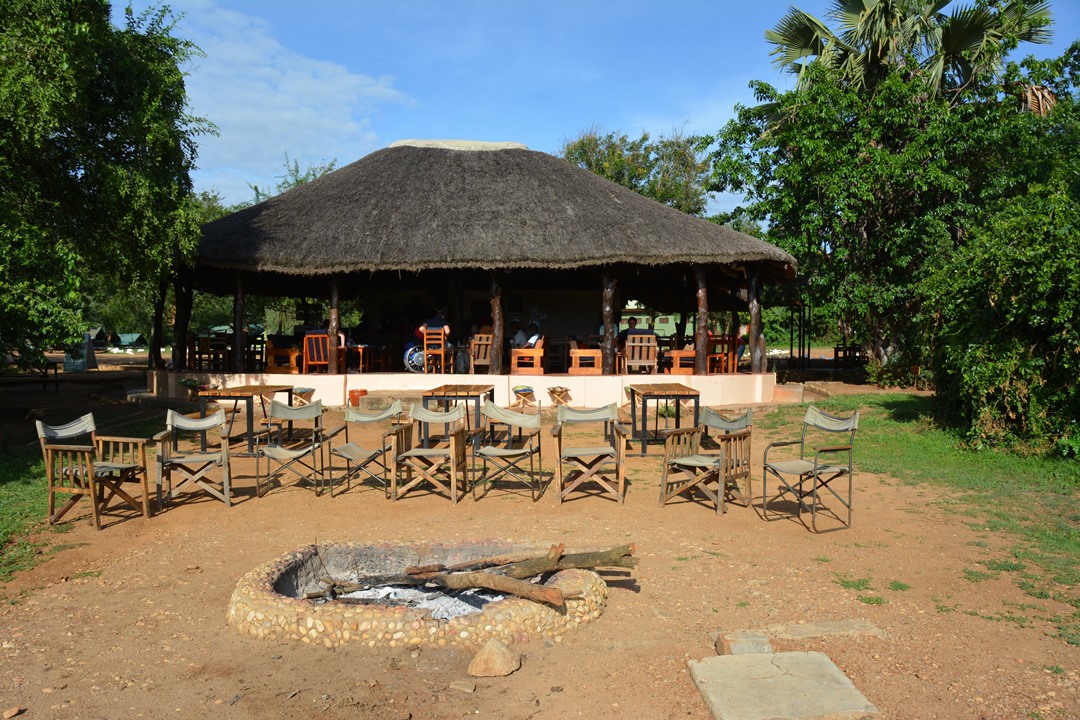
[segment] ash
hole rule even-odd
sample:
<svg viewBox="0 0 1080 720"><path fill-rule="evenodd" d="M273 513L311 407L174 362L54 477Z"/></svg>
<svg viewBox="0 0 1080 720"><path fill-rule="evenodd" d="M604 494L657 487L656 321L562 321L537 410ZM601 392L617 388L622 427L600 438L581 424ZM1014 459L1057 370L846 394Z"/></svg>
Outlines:
<svg viewBox="0 0 1080 720"><path fill-rule="evenodd" d="M378 600L388 605L404 605L421 609L428 609L433 618L447 619L480 612L487 603L503 599L504 596L488 590L473 588L458 591L444 590L434 590L430 591L410 586L382 586L340 595L341 599L355 599Z"/></svg>

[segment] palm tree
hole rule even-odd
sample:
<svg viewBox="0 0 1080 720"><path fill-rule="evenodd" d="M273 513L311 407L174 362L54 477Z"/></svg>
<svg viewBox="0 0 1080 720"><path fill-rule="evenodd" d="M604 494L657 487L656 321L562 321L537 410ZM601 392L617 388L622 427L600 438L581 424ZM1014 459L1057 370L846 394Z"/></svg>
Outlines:
<svg viewBox="0 0 1080 720"><path fill-rule="evenodd" d="M953 0L835 0L827 16L838 26L836 32L814 16L792 7L775 28L764 33L766 40L776 46L772 53L776 65L798 74L800 85L806 82L805 70L810 62L817 61L837 70L843 79L859 89L871 91L888 72L909 62L917 64L933 91L957 95L975 80L997 72L1006 54L1020 42L1048 43L1051 36L1049 3L1043 0L1014 0L997 9L984 4L956 8L947 16L943 11Z"/></svg>

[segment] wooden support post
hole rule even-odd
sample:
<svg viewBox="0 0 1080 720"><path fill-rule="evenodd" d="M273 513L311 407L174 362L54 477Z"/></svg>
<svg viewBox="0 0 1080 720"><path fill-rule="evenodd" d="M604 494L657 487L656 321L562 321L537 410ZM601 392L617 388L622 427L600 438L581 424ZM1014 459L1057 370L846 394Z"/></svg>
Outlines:
<svg viewBox="0 0 1080 720"><path fill-rule="evenodd" d="M615 365L615 303L617 280L611 273L609 269L605 268L602 273L602 314L604 327L602 347L602 371L604 375L610 375L614 373Z"/></svg>
<svg viewBox="0 0 1080 720"><path fill-rule="evenodd" d="M177 264L178 269L174 279L175 313L174 326L173 367L175 371L183 371L188 369L188 337L193 299L193 293L191 283L191 270L179 260Z"/></svg>
<svg viewBox="0 0 1080 720"><path fill-rule="evenodd" d="M751 373L764 373L767 369L761 312L761 299L760 270L755 267L750 270L748 280L748 301L750 317L750 322L748 342L751 362Z"/></svg>
<svg viewBox="0 0 1080 720"><path fill-rule="evenodd" d="M233 373L244 373L244 361L246 348L244 318L245 294L242 271L237 271L235 278L235 289L233 315L233 334L231 358L226 363Z"/></svg>
<svg viewBox="0 0 1080 720"><path fill-rule="evenodd" d="M339 368L338 337L340 330L340 311L339 281L336 275L330 279L330 303L328 331L328 343L329 355L328 374L332 375L346 372L344 367Z"/></svg>
<svg viewBox="0 0 1080 720"><path fill-rule="evenodd" d="M502 307L502 290L496 272L491 273L491 296L490 303L493 335L489 369L489 374L498 375L502 373L503 352L505 331Z"/></svg>
<svg viewBox="0 0 1080 720"><path fill-rule="evenodd" d="M708 371L708 309L707 286L704 268L697 265L694 270L696 286L697 310L697 319L695 331L695 352L694 375L706 375Z"/></svg>

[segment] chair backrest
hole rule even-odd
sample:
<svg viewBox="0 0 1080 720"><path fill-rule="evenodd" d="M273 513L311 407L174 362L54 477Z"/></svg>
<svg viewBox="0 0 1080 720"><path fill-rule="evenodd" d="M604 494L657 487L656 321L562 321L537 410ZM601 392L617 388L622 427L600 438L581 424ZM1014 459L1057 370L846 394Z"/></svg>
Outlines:
<svg viewBox="0 0 1080 720"><path fill-rule="evenodd" d="M597 408L574 408L564 405L559 406L557 412L557 422L570 424L574 423L597 422L618 422L618 407L615 402L605 406Z"/></svg>
<svg viewBox="0 0 1080 720"><path fill-rule="evenodd" d="M316 400L308 404L300 406L290 406L274 399L271 403L267 416L269 420L280 420L285 421L308 420L316 419L321 417L323 412L323 408L321 400Z"/></svg>
<svg viewBox="0 0 1080 720"><path fill-rule="evenodd" d="M446 334L442 328L423 330L424 340L424 348L428 351L443 351L446 347Z"/></svg>
<svg viewBox="0 0 1080 720"><path fill-rule="evenodd" d="M304 360L306 366L312 364L319 365L329 365L329 337L325 334L309 334L304 336Z"/></svg>
<svg viewBox="0 0 1080 720"><path fill-rule="evenodd" d="M733 418L730 418L720 414L710 408L706 407L701 410L699 419L701 424L711 429L719 430L728 433L741 431L751 426L753 412L752 408L748 408L743 414Z"/></svg>
<svg viewBox="0 0 1080 720"><path fill-rule="evenodd" d="M39 420L35 421L39 439L42 445L55 441L69 440L77 437L93 435L96 429L93 414L89 413L65 424L52 426L44 424Z"/></svg>
<svg viewBox="0 0 1080 720"><path fill-rule="evenodd" d="M378 422L397 417L401 415L403 411L403 407L400 400L394 400L389 406L377 412L366 412L354 407L347 407L345 415L345 422L369 423Z"/></svg>
<svg viewBox="0 0 1080 720"><path fill-rule="evenodd" d="M410 408L409 414L411 419L423 423L454 423L460 421L464 421L466 416L465 406L460 404L455 406L453 409L444 412L425 408L421 405L413 404Z"/></svg>
<svg viewBox="0 0 1080 720"><path fill-rule="evenodd" d="M811 405L807 409L804 419L804 424L826 432L840 433L849 432L853 437L858 426L859 412L855 411L851 416L844 418L831 415Z"/></svg>
<svg viewBox="0 0 1080 720"><path fill-rule="evenodd" d="M224 410L220 409L204 418L191 418L172 410L167 411L166 425L169 430L194 431L200 432L220 427L226 424L226 418Z"/></svg>
<svg viewBox="0 0 1080 720"><path fill-rule="evenodd" d="M500 407L489 400L485 400L482 410L484 416L493 422L527 430L537 429L541 428L541 416L537 413L522 413Z"/></svg>
<svg viewBox="0 0 1080 720"><path fill-rule="evenodd" d="M470 342L470 353L473 365L490 365L493 340L493 334L478 334L473 336Z"/></svg>
<svg viewBox="0 0 1080 720"><path fill-rule="evenodd" d="M628 365L656 363L658 349L656 336L652 334L635 334L626 336L624 348L624 355Z"/></svg>

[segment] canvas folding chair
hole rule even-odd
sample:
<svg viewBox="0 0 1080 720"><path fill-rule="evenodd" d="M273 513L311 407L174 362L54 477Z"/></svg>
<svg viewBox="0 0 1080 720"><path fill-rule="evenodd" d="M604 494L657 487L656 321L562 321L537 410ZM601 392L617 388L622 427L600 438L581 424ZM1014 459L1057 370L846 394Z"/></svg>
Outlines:
<svg viewBox="0 0 1080 720"><path fill-rule="evenodd" d="M817 515L823 509L822 496L831 496L846 509L847 523L832 509L824 508L845 527L850 528L852 520L853 470L853 445L858 426L859 412L845 418L830 415L813 406L809 406L804 417L801 437L797 440L774 442L766 447L763 462L763 488L762 517L768 521L769 501L790 497L796 505L796 513L801 521L803 511L811 514L811 528L817 533ZM785 446L798 446L798 457L793 459L770 458L771 450ZM777 493L770 499L767 482L771 476L777 481ZM815 446L816 441L828 444Z"/></svg>
<svg viewBox="0 0 1080 720"><path fill-rule="evenodd" d="M203 491L224 503L227 507L231 506L231 482L228 425L225 411L220 409L205 418L191 418L172 410L168 410L165 430L155 436L158 453L157 502L160 509L166 502L174 500L179 494ZM216 443L206 436L212 431L216 434ZM220 480L215 480L210 476L220 471ZM180 481L174 484L173 479L174 472ZM195 441L190 434L198 435L199 440Z"/></svg>
<svg viewBox="0 0 1080 720"><path fill-rule="evenodd" d="M274 400L270 405L268 416L265 421L268 427L263 446L258 449L256 456L256 493L260 498L269 490L273 479L288 471L295 475L302 481L310 481L316 494L320 494L325 475L326 463L322 416L323 412L322 402L318 400L303 406L293 407ZM266 459L266 492L261 487L261 460ZM276 464L276 472L271 474L271 464ZM290 426L289 437L286 437L286 426ZM295 437L292 429L296 425Z"/></svg>
<svg viewBox="0 0 1080 720"><path fill-rule="evenodd" d="M542 493L542 478L543 468L540 437L541 417L539 413L525 413L502 408L486 400L481 410L483 421L482 426L473 430L471 434L490 438L492 443L473 447L473 480L472 487L474 499L478 499L477 490L482 486L489 488L500 478L507 476L529 487L531 499L535 502ZM502 446L494 444L494 425L507 426L506 443ZM477 459L483 462L482 474L477 473ZM489 475L489 465L494 469ZM528 467L523 466L528 460Z"/></svg>
<svg viewBox="0 0 1080 720"><path fill-rule="evenodd" d="M395 428L392 440L393 445L394 465L391 477L391 498L396 500L426 481L434 491L447 495L455 505L467 490L466 425L466 405L460 404L448 411L442 412L413 405L409 412L411 423ZM441 424L447 427L447 436L433 447L425 447L421 439L426 438L436 439L432 430Z"/></svg>
<svg viewBox="0 0 1080 720"><path fill-rule="evenodd" d="M577 409L562 405L557 408L557 421L551 433L556 439L558 458L558 471L556 475L556 500L560 505L566 497L585 483L594 483L601 492L612 495L619 504L623 503L625 491L625 459L629 430L618 422L618 406L614 403L603 407ZM599 425L603 427L602 437L595 445L569 445L584 428L593 429Z"/></svg>
<svg viewBox="0 0 1080 720"><path fill-rule="evenodd" d="M93 414L89 413L67 424L52 426L36 420L36 426L44 461L48 486L48 521L50 525L58 523L84 496L90 499L91 509L90 523L97 529L101 529L101 517L109 508L113 498L118 497L128 506L149 518L149 496L146 463L146 439L97 435ZM124 485L141 484L142 495L138 500L127 492ZM56 509L56 495L68 496L60 510ZM81 444L79 440L88 440L90 444Z"/></svg>
<svg viewBox="0 0 1080 720"><path fill-rule="evenodd" d="M744 493L740 480L750 481L749 453L752 422L752 409L740 416L730 419L706 407L701 414L701 425L693 428L676 429L665 432L665 453L660 495L660 506L679 495L690 500L697 494L712 502L718 515L725 512L725 502L729 498L745 506L749 504L749 487ZM709 429L717 431L714 439L704 433ZM717 450L704 447L709 441Z"/></svg>
<svg viewBox="0 0 1080 720"><path fill-rule="evenodd" d="M353 407L348 407L345 412L344 424L327 435L331 456L343 458L346 463L344 478L347 491L351 486L351 480L354 475L358 476L363 480L365 475L374 480L382 487L386 496L390 496L390 469L386 455L392 448L393 429L385 430L377 443L359 441L359 434L361 430L369 428L376 432L379 425L388 422L393 426L399 424L403 408L400 400L395 400L386 408L377 412L366 412ZM335 448L332 444L332 437L344 432L344 443ZM330 490L333 498L335 485L331 467ZM349 439L350 430L352 428L355 441Z"/></svg>

